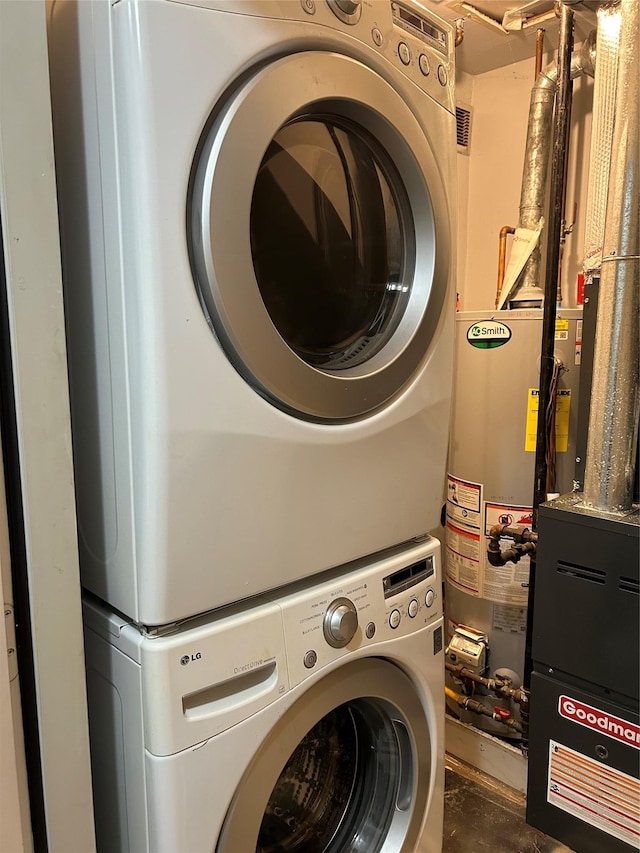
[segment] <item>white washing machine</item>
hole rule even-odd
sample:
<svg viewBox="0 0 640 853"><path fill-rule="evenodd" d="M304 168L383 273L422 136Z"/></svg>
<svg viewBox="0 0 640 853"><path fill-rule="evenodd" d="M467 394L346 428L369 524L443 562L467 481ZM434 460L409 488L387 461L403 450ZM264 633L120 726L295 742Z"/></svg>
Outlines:
<svg viewBox="0 0 640 853"><path fill-rule="evenodd" d="M453 45L451 29L412 0L187 0L56 2L51 7L49 32L83 580L85 587L142 625L161 625L238 601L413 538L436 526L442 501L450 402L454 305L454 158Z"/></svg>
<svg viewBox="0 0 640 853"><path fill-rule="evenodd" d="M444 685L442 612L439 543L432 538L411 547L391 551L368 565L360 561L282 596L258 599L242 610L235 604L209 619L190 620L172 633L146 634L97 605L85 601L86 651L98 851L214 853L436 853L442 846L444 790Z"/></svg>

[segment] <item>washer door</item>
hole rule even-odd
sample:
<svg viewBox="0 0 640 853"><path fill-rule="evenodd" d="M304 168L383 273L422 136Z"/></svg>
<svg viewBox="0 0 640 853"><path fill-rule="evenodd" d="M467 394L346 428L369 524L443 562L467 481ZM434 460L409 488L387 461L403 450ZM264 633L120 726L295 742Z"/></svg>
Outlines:
<svg viewBox="0 0 640 853"><path fill-rule="evenodd" d="M400 95L376 72L355 60L334 53L308 52L284 57L251 75L213 116L203 138L192 172L188 223L194 277L207 318L232 364L259 393L286 411L314 420L342 420L360 417L382 406L409 382L425 357L440 316L447 284L450 247L449 216L441 175L419 121Z"/></svg>
<svg viewBox="0 0 640 853"><path fill-rule="evenodd" d="M243 778L230 807L216 849L217 853L237 853L243 851L261 853L395 853L414 850L430 797L431 739L424 708L410 679L396 666L384 660L371 658L348 664L322 679L295 703L267 736Z"/></svg>

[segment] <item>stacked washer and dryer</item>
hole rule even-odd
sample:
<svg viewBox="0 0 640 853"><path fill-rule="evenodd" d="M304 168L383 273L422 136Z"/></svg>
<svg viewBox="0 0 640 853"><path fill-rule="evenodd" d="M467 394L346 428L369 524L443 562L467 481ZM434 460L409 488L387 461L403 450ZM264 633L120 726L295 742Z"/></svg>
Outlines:
<svg viewBox="0 0 640 853"><path fill-rule="evenodd" d="M99 850L335 853L440 851L442 839L444 724L440 543L426 534L438 524L443 493L451 390L455 255L453 51L452 30L416 2L377 0L54 0L49 7L50 58L65 290L97 837Z"/></svg>

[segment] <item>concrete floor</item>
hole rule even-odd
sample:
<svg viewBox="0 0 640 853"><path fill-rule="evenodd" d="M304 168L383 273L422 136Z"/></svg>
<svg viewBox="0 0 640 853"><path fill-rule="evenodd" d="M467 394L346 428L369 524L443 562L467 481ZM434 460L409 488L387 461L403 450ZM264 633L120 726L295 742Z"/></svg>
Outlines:
<svg viewBox="0 0 640 853"><path fill-rule="evenodd" d="M567 847L525 824L525 800L524 796L487 775L465 764L452 756L446 755L444 835L443 840L443 853L546 853L572 853Z"/></svg>

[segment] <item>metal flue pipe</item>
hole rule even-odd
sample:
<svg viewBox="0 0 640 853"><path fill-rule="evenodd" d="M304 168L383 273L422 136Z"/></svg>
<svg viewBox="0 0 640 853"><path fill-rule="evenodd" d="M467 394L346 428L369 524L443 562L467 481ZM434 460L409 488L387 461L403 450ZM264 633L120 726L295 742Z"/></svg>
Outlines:
<svg viewBox="0 0 640 853"><path fill-rule="evenodd" d="M551 129L554 103L558 84L558 64L554 61L541 71L532 88L528 121L519 210L519 227L534 230L538 228L544 212L545 195L551 145ZM511 299L512 307L539 307L544 299L540 283L541 250L539 243L534 249L526 262L515 293ZM596 31L594 29L570 61L570 79L585 74L594 77Z"/></svg>
<svg viewBox="0 0 640 853"><path fill-rule="evenodd" d="M591 403L583 500L586 505L603 511L618 512L630 510L633 498L633 449L637 436L640 405L640 162L639 108L640 100L640 70L638 57L640 0L621 0L622 18L613 143L612 171L609 179L595 344Z"/></svg>
<svg viewBox="0 0 640 853"><path fill-rule="evenodd" d="M541 355L533 507L533 529L537 530L537 513L539 505L546 500L547 484L547 458L548 440L546 415L551 395L551 381L555 364L554 357L557 284L559 269L566 159L572 101L572 87L570 70L573 39L574 13L568 5L562 4L559 35L558 62L558 91L555 105L552 140L552 165L548 231L549 236L546 260L544 300L542 327Z"/></svg>

